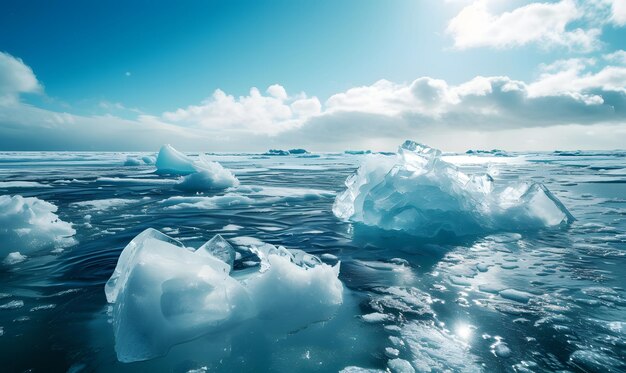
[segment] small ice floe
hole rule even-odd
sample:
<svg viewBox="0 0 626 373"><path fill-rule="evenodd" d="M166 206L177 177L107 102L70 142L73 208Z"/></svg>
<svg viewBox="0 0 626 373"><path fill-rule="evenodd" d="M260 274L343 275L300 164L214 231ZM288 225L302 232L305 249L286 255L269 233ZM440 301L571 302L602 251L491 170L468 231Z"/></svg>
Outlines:
<svg viewBox="0 0 626 373"><path fill-rule="evenodd" d="M225 226L220 230L225 231L236 231L241 229L244 227L237 225L233 224L229 224Z"/></svg>
<svg viewBox="0 0 626 373"><path fill-rule="evenodd" d="M11 310L20 308L24 306L24 302L21 300L14 300L10 301L1 305L0 306L0 310Z"/></svg>
<svg viewBox="0 0 626 373"><path fill-rule="evenodd" d="M56 304L48 304L44 305L41 305L33 307L30 310L30 312L35 312L43 310L48 310L56 308Z"/></svg>
<svg viewBox="0 0 626 373"><path fill-rule="evenodd" d="M379 323L387 321L393 321L394 319L393 315L386 314L378 312L373 312L375 313L366 314L361 316L362 320L368 323Z"/></svg>
<svg viewBox="0 0 626 373"><path fill-rule="evenodd" d="M532 298L532 294L522 291L514 289L506 289L501 291L500 290L499 294L501 297L506 299L511 300L522 303L528 303L528 301Z"/></svg>
<svg viewBox="0 0 626 373"><path fill-rule="evenodd" d="M173 345L190 340L205 334L236 326L244 322L262 322L265 328L296 330L313 322L328 319L343 301L343 286L338 277L340 264L329 266L316 257L299 250L289 250L253 239L240 237L238 243L248 244L247 254L253 253L261 263L255 268L233 270L236 253L230 243L218 235L196 250L186 247L179 241L152 229L147 229L132 240L121 253L116 267L105 287L106 298L112 305L112 320L115 336L115 347L118 359L123 362L145 360L164 355Z"/></svg>
<svg viewBox="0 0 626 373"><path fill-rule="evenodd" d="M210 161L204 154L200 154L199 159L193 159L173 148L170 144L162 146L155 163L157 169L157 173L164 174L187 175L182 177L176 187L182 190L199 192L220 190L239 186L239 181L230 170L225 169L222 165L217 162Z"/></svg>
<svg viewBox="0 0 626 373"><path fill-rule="evenodd" d="M108 199L92 200L86 201L74 202L69 205L72 207L79 207L97 211L102 211L124 207L130 204L137 202L137 200L129 199L113 198Z"/></svg>
<svg viewBox="0 0 626 373"><path fill-rule="evenodd" d="M144 162L138 158L136 157L128 156L125 161L124 164L124 166L139 166L144 164Z"/></svg>
<svg viewBox="0 0 626 373"><path fill-rule="evenodd" d="M142 160L146 165L151 165L155 164L156 161L156 157L152 156L144 156L143 155Z"/></svg>
<svg viewBox="0 0 626 373"><path fill-rule="evenodd" d="M388 366L391 372L394 373L413 373L416 371L415 370L408 361L399 358L395 358L388 361Z"/></svg>
<svg viewBox="0 0 626 373"><path fill-rule="evenodd" d="M499 337L494 337L496 338L496 342L490 346L492 353L497 356L501 358L506 358L510 357L512 353L510 349L506 343L502 341L503 340Z"/></svg>
<svg viewBox="0 0 626 373"><path fill-rule="evenodd" d="M76 243L73 237L76 233L71 224L60 219L56 213L58 208L53 204L34 197L25 198L19 195L0 195L0 255L5 256L9 254L9 248L26 255L39 250L67 247Z"/></svg>
<svg viewBox="0 0 626 373"><path fill-rule="evenodd" d="M387 230L396 230L423 237L434 237L442 234L467 235L498 231L525 230L565 226L575 219L560 201L543 184L522 182L500 185L488 174L467 175L441 158L441 151L407 140L399 149L396 156L368 155L357 171L346 180L346 190L338 195L333 206L333 213L341 219L357 222Z"/></svg>
<svg viewBox="0 0 626 373"><path fill-rule="evenodd" d="M7 255L3 261L4 266L5 265L14 265L22 262L26 260L27 256L23 255L19 252L12 252Z"/></svg>

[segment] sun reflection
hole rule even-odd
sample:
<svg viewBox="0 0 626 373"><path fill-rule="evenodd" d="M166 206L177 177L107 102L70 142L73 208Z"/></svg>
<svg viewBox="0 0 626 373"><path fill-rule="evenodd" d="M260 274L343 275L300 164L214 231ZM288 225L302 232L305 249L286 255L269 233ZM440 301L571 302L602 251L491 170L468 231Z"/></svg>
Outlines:
<svg viewBox="0 0 626 373"><path fill-rule="evenodd" d="M460 323L456 325L455 330L455 334L463 340L463 341L468 342L472 335L474 327L472 325L465 323Z"/></svg>

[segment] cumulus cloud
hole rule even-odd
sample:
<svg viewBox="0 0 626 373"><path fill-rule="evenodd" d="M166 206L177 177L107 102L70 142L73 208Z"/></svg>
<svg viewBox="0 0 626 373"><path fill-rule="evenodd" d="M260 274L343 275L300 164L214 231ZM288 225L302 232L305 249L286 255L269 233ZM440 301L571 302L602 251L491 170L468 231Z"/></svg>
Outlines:
<svg viewBox="0 0 626 373"><path fill-rule="evenodd" d="M609 93L614 92L626 94L626 67L622 66L605 66L597 71L587 71L597 63L596 59L590 58L586 59L577 59L561 60L549 65L543 67L544 71L537 82L532 83L528 88L530 96L570 95L579 97L589 103L603 103L602 95L596 93L601 92ZM611 54L609 59L617 59L624 56L616 54Z"/></svg>
<svg viewBox="0 0 626 373"><path fill-rule="evenodd" d="M626 143L626 66L612 63L623 57L615 51L602 57L561 60L542 66L538 80L526 82L503 76L479 76L460 84L451 84L443 80L424 76L403 84L381 79L373 84L351 88L331 96L324 103L303 93L291 95L280 85L271 85L264 93L253 87L248 95L236 97L219 90L201 103L158 115L139 114L128 120L113 115L84 116L41 109L20 101L19 93L38 91L39 83L21 88L12 88L13 104L0 106L0 149L57 150L156 150L162 143L171 143L182 149L212 151L256 151L271 148L307 147L313 150L338 150L348 148L392 149L405 138L414 138L444 149L460 149L485 145L513 149L534 149L555 147L569 139L569 148L610 147L617 143ZM521 140L525 132L530 136Z"/></svg>
<svg viewBox="0 0 626 373"><path fill-rule="evenodd" d="M603 56L604 59L610 62L622 65L626 65L626 51L622 50L618 50L611 53L605 54Z"/></svg>
<svg viewBox="0 0 626 373"><path fill-rule="evenodd" d="M449 23L446 32L453 37L455 48L462 49L481 47L510 48L534 43L545 47L556 46L561 46L576 50L587 51L595 49L599 44L598 38L602 30L598 27L581 28L572 26L585 16L585 12L580 8L574 0L563 0L553 3L531 3L512 10L498 14L491 13L488 2L484 0L478 0L464 7Z"/></svg>
<svg viewBox="0 0 626 373"><path fill-rule="evenodd" d="M611 10L611 14L610 19L615 25L622 26L626 25L626 0L603 0L610 5Z"/></svg>
<svg viewBox="0 0 626 373"><path fill-rule="evenodd" d="M255 133L277 133L300 125L309 117L319 114L321 109L321 104L316 97L309 98L302 94L290 98L282 85L274 84L266 90L267 95L262 94L257 88L253 87L247 96L234 97L218 89L208 98L197 105L193 105L171 112L167 112L162 115L163 121L204 129L222 129L237 130Z"/></svg>
<svg viewBox="0 0 626 373"><path fill-rule="evenodd" d="M21 93L38 93L42 91L42 88L31 68L24 63L21 59L14 57L8 53L0 52L0 105L5 104L11 104L17 101Z"/></svg>

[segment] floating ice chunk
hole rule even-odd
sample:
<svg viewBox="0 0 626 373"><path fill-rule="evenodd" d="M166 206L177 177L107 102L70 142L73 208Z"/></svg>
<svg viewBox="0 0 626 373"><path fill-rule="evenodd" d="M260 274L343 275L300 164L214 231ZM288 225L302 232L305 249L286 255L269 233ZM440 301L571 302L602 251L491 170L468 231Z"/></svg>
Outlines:
<svg viewBox="0 0 626 373"><path fill-rule="evenodd" d="M221 260L229 266L227 272L230 272L232 270L236 256L236 253L234 249L221 235L217 234L210 240L199 248L195 253L199 255L211 256Z"/></svg>
<svg viewBox="0 0 626 373"><path fill-rule="evenodd" d="M512 353L510 349L507 344L501 341L497 341L492 347L493 353L497 356L502 358L506 358L510 357Z"/></svg>
<svg viewBox="0 0 626 373"><path fill-rule="evenodd" d="M309 154L309 151L306 150L301 148L297 148L293 149L289 149L288 152L293 155Z"/></svg>
<svg viewBox="0 0 626 373"><path fill-rule="evenodd" d="M184 174L191 174L197 172L198 169L191 158L173 148L171 145L167 144L162 146L158 154L157 159L155 164L157 168L157 173Z"/></svg>
<svg viewBox="0 0 626 373"><path fill-rule="evenodd" d="M344 368L338 373L385 373L388 371L385 371L377 369L364 368L355 366L348 366Z"/></svg>
<svg viewBox="0 0 626 373"><path fill-rule="evenodd" d="M366 315L361 316L362 320L369 323L378 323L393 320L393 316L391 315L386 314L378 312L373 312L375 313L364 314Z"/></svg>
<svg viewBox="0 0 626 373"><path fill-rule="evenodd" d="M228 224L222 228L222 231L236 231L242 229L243 227L238 225L232 224Z"/></svg>
<svg viewBox="0 0 626 373"><path fill-rule="evenodd" d="M152 165L155 164L156 160L157 159L153 156L143 156L142 159L143 162L148 165Z"/></svg>
<svg viewBox="0 0 626 373"><path fill-rule="evenodd" d="M503 290L499 293L501 297L518 302L523 303L528 303L528 301L532 298L532 294L525 292L513 289L507 289Z"/></svg>
<svg viewBox="0 0 626 373"><path fill-rule="evenodd" d="M386 356L392 358L399 356L400 351L397 349L390 347L386 347L384 351Z"/></svg>
<svg viewBox="0 0 626 373"><path fill-rule="evenodd" d="M0 305L0 310L11 310L20 308L24 306L24 302L21 300L12 300L7 303Z"/></svg>
<svg viewBox="0 0 626 373"><path fill-rule="evenodd" d="M7 255L10 249L26 254L42 249L66 247L76 243L72 236L77 232L72 228L72 224L61 220L55 213L58 208L53 204L34 197L25 198L19 195L1 195L0 200L0 254Z"/></svg>
<svg viewBox="0 0 626 373"><path fill-rule="evenodd" d="M257 241L247 240L254 245L249 249L258 255L262 263L260 272L244 269L230 277L234 251L228 242L218 235L194 252L178 241L151 228L136 236L122 251L114 272L104 288L108 302L113 304L113 323L117 356L123 362L145 360L166 354L171 346L252 319L263 319L264 325L297 328L328 317L343 300L343 287L338 278L339 264L332 267L303 252L289 250Z"/></svg>
<svg viewBox="0 0 626 373"><path fill-rule="evenodd" d="M220 190L238 186L240 181L229 171L216 162L207 162L202 165L207 169L202 169L195 173L183 177L176 187L178 189L186 191L203 192L207 191Z"/></svg>
<svg viewBox="0 0 626 373"><path fill-rule="evenodd" d="M165 354L173 344L192 339L209 331L249 317L253 314L253 306L246 291L239 282L229 277L225 263L209 255L198 255L184 247L181 243L153 229L147 229L130 242L122 252L115 270L105 287L106 299L113 304L113 321L118 359L125 362L149 359Z"/></svg>
<svg viewBox="0 0 626 373"><path fill-rule="evenodd" d="M124 164L124 166L139 166L143 164L143 163L139 158L128 156L125 161Z"/></svg>
<svg viewBox="0 0 626 373"><path fill-rule="evenodd" d="M373 152L370 150L346 150L345 149L344 154L351 155L359 155L370 154Z"/></svg>
<svg viewBox="0 0 626 373"><path fill-rule="evenodd" d="M246 196L236 193L227 193L223 195L206 197L204 196L195 196L191 197L181 196L175 196L159 202L167 207L164 208L173 210L180 209L214 209L232 206L243 205L251 205L255 204L255 200Z"/></svg>
<svg viewBox="0 0 626 373"><path fill-rule="evenodd" d="M535 183L524 183L502 186L497 184L489 174L467 175L442 159L441 151L407 140L399 149L395 158L372 154L366 157L358 170L345 181L347 189L336 197L332 212L339 218L389 230L400 230L418 236L432 237L442 233L450 233L458 236L485 232L507 230L523 230L562 226L572 221L573 217L563 205L545 186Z"/></svg>
<svg viewBox="0 0 626 373"><path fill-rule="evenodd" d="M154 229L150 228L142 232L129 242L120 255L115 270L105 285L105 292L108 303L115 303L120 290L124 288L129 275L137 260L137 253L145 249L145 247L151 243L156 243L160 244L162 242L182 248L186 247L181 242L166 235Z"/></svg>
<svg viewBox="0 0 626 373"><path fill-rule="evenodd" d="M69 205L72 207L80 207L100 211L119 208L124 207L132 203L136 202L136 200L128 199L113 198L109 199L93 200L88 201L74 202Z"/></svg>
<svg viewBox="0 0 626 373"><path fill-rule="evenodd" d="M12 265L20 263L26 260L28 258L24 255L23 255L19 252L10 252L3 261L3 264L8 265Z"/></svg>
<svg viewBox="0 0 626 373"><path fill-rule="evenodd" d="M263 154L263 155L272 156L285 156L290 155L290 152L286 150L274 149L270 149L269 151Z"/></svg>
<svg viewBox="0 0 626 373"><path fill-rule="evenodd" d="M166 174L188 175L181 179L177 186L178 189L189 191L205 191L220 190L240 185L238 179L228 170L223 167L219 163L210 161L207 157L201 154L198 160L194 160L182 153L178 151L169 145L165 145L161 148L156 161L157 173Z"/></svg>
<svg viewBox="0 0 626 373"><path fill-rule="evenodd" d="M343 300L343 287L338 278L339 270L339 264L332 267L320 262L314 266L310 266L311 261L307 259L299 261L296 257L288 255L290 251L270 250L266 255L265 261L270 265L261 275L245 280L245 285L257 309L260 318L273 320L290 328L307 325L312 322L328 319Z"/></svg>
<svg viewBox="0 0 626 373"><path fill-rule="evenodd" d="M388 366L391 372L396 373L414 373L415 369L413 368L409 362L403 359L396 358L388 361Z"/></svg>

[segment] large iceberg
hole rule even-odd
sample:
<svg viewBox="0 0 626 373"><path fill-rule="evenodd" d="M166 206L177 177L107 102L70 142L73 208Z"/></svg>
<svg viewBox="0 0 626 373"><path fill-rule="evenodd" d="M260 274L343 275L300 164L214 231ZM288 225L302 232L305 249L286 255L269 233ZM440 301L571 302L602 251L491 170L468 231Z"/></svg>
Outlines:
<svg viewBox="0 0 626 373"><path fill-rule="evenodd" d="M336 197L332 212L339 218L388 230L399 230L416 236L433 237L441 234L466 235L498 230L519 231L566 225L575 219L562 203L542 184L525 182L505 185L497 184L489 174L466 175L453 165L442 160L440 151L408 140L399 149L395 158L378 155L368 155L357 171L346 180L347 189Z"/></svg>
<svg viewBox="0 0 626 373"><path fill-rule="evenodd" d="M195 160L180 152L175 149L170 145L166 143L160 150L155 164L157 168L157 173L162 174L186 175L178 183L177 188L185 191L200 192L225 189L238 186L239 182L232 172L225 168L217 162L210 161L204 154L200 154L199 158Z"/></svg>
<svg viewBox="0 0 626 373"><path fill-rule="evenodd" d="M284 324L284 320L295 314L299 324L290 327L300 327L328 317L343 300L343 287L338 278L339 264L331 267L313 256L298 250L291 250L256 241L248 249L248 254L254 253L260 261L259 267L234 270L235 250L225 239L218 235L196 250L187 248L180 242L153 229L147 229L132 240L121 253L116 267L105 287L106 299L111 303L117 358L123 362L146 360L166 354L173 345L246 322L261 319L265 323Z"/></svg>
<svg viewBox="0 0 626 373"><path fill-rule="evenodd" d="M76 242L72 236L76 233L71 224L60 219L56 213L58 208L52 203L33 197L25 198L19 195L0 195L0 253L3 257L12 252L18 251L22 253L28 254L38 250L68 247Z"/></svg>

